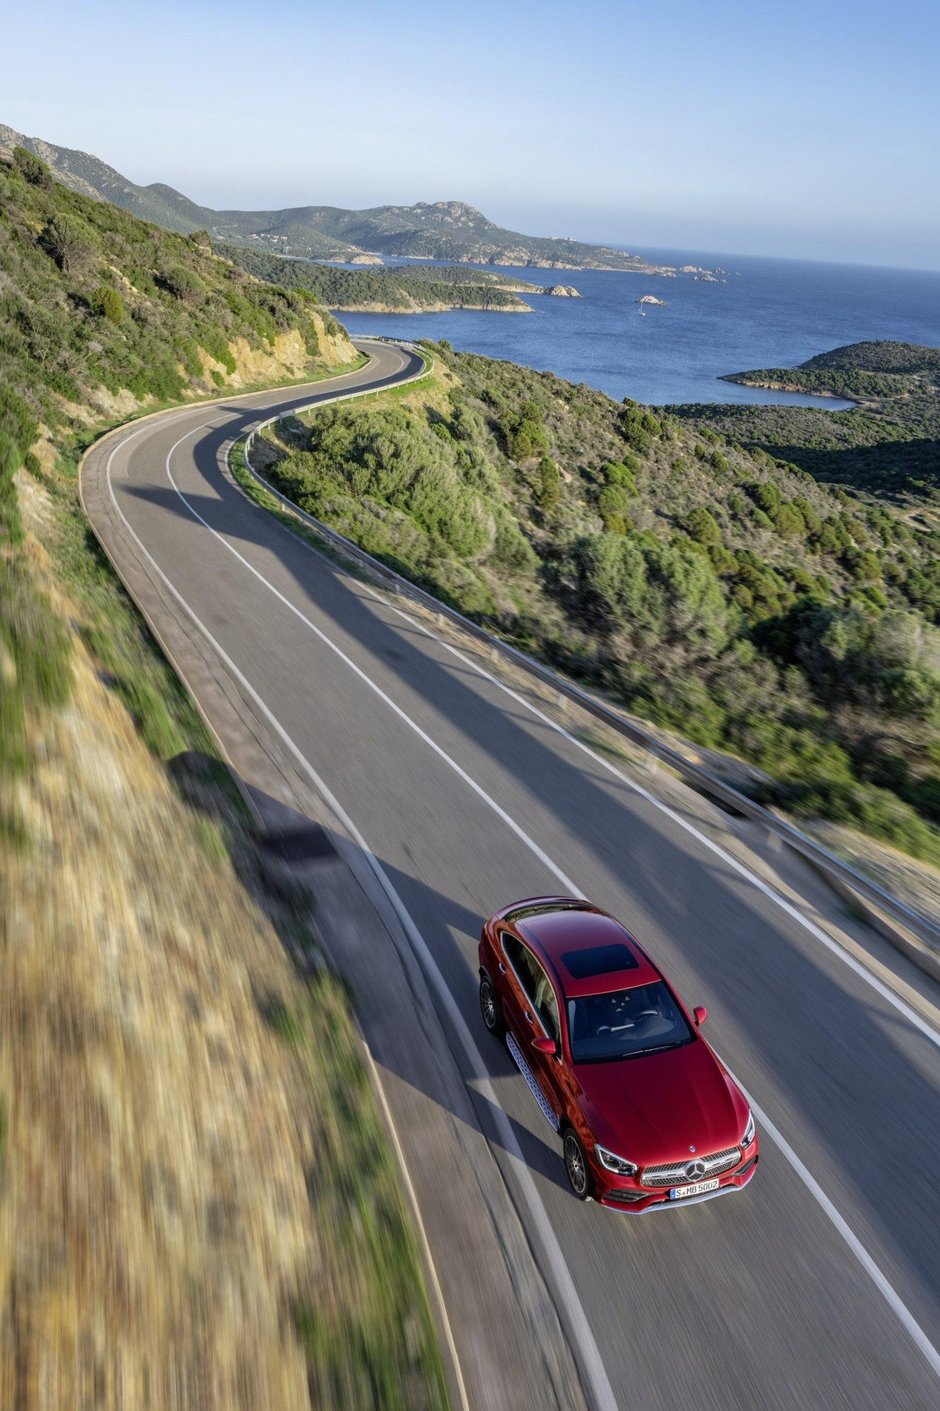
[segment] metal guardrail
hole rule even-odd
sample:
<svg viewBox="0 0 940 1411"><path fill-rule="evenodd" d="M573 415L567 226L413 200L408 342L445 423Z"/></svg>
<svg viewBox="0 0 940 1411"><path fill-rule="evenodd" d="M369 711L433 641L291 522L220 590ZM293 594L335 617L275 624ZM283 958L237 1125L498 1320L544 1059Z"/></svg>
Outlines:
<svg viewBox="0 0 940 1411"><path fill-rule="evenodd" d="M250 447L256 436L286 415L282 412L257 425L245 438L244 458L250 475L291 512L339 550L402 593L456 625L460 629L611 728L673 770L687 783L740 815L758 823L825 875L838 891L851 894L906 930L925 946L935 965L927 967L940 978L940 925L890 893L783 818L722 781L582 687L467 618L362 550L359 546L301 509L273 486L250 463ZM395 385L402 386L426 376L434 364L428 352L402 339L362 336L354 343L383 342L406 348L426 361L424 369ZM295 411L314 410L335 401L369 394L366 390L321 400Z"/></svg>

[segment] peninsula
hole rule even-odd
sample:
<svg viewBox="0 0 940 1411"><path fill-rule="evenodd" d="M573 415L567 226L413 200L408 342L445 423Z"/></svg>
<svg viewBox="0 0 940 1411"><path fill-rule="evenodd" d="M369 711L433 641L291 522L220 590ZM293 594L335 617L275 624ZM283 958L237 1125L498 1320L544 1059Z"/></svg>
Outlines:
<svg viewBox="0 0 940 1411"><path fill-rule="evenodd" d="M531 306L518 295L542 295L543 287L489 271L469 267L416 264L350 269L271 253L263 248L219 241L212 246L216 252L259 279L287 288L308 290L326 308L342 312L409 313L440 312L458 308L501 313L532 313Z"/></svg>

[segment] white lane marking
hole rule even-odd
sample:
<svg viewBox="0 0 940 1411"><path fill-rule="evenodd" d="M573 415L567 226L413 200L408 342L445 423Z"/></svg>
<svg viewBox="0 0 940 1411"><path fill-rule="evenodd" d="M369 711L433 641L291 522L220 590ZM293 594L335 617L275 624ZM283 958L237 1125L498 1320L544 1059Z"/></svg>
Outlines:
<svg viewBox="0 0 940 1411"><path fill-rule="evenodd" d="M800 1158L760 1106L754 1100L732 1072L734 1079L745 1093L759 1123L771 1137L800 1179L819 1205L928 1363L934 1374L940 1379L940 1355L892 1285L848 1224L834 1203L827 1195Z"/></svg>
<svg viewBox="0 0 940 1411"><path fill-rule="evenodd" d="M744 864L645 788L475 661L366 584L361 584L369 595L427 636L504 693L579 750L586 754L635 793L668 817L789 915L896 1009L931 1042L940 1047L940 1032L848 952L825 931Z"/></svg>
<svg viewBox="0 0 940 1411"><path fill-rule="evenodd" d="M578 893L575 884L509 814L415 721L334 642L199 514L176 484L170 466L171 458L179 446L200 429L196 428L183 435L171 448L166 457L166 474L173 489L187 510L255 577L328 648L410 729L472 790L557 878L571 894Z"/></svg>
<svg viewBox="0 0 940 1411"><path fill-rule="evenodd" d="M525 842L539 858L573 894L578 894L579 890L563 872L525 832L496 804L477 783L440 748L403 710L399 707L354 663L318 628L317 628L292 604L256 569L250 564L205 520L194 510L180 490L173 479L169 463L173 453L180 444L195 432L191 431L179 439L171 449L167 457L166 464L167 475L173 487L180 499L192 515L208 529L210 533L250 570L259 581L265 584L276 597L283 602L302 620L310 626L312 631L341 658L348 663L356 675L378 696L390 706L394 713L413 729L438 755L451 765L454 770L478 795L482 800L488 803L499 816L505 820L521 840ZM859 1261L862 1267L872 1280L875 1286L886 1300L892 1309L896 1313L905 1329L909 1332L919 1349L924 1353L933 1370L940 1372L940 1355L931 1343L913 1316L894 1291L891 1285L867 1251L851 1230L840 1214L839 1216L836 1208L825 1194L821 1187L786 1141L782 1137L778 1130L772 1123L767 1122L767 1130L778 1145L785 1158L827 1215L832 1219L833 1214L838 1215L838 1221L833 1221L835 1227L849 1248ZM440 982L440 993L452 1018L455 1015L459 1017L460 1013L433 960L427 947L413 923L406 928L413 936L416 942L420 942L420 952L427 956L432 966L435 977L435 986ZM688 831L693 832L712 850L726 857L730 864L746 877L750 876L746 868L721 850L703 835L698 834L696 830L690 828ZM802 919L795 908L791 908L789 903L785 903L782 898L778 899L771 889L766 888L767 893L772 899L777 900L798 919ZM464 1023L460 1017L460 1026L466 1031L468 1039L476 1056L481 1057ZM544 1207L538 1201L538 1208L546 1227L550 1229ZM375 865L388 887L392 887L376 858ZM558 1257L563 1264L563 1257L552 1232L552 1238L558 1253ZM759 886L761 890L765 890L766 884L762 884L758 878L754 877L753 881ZM578 1298L569 1274L568 1278L574 1298ZM666 805L660 805L664 811L676 817ZM519 1160L524 1163L521 1151L516 1143L516 1149L519 1153ZM304 763L313 778L313 770L305 760ZM174 593L185 608L186 605L173 588ZM260 699L256 698L268 716L269 714ZM658 802L650 795L646 795L652 803ZM600 1361L600 1354L597 1352L600 1367L603 1372L603 1365ZM221 654L221 648L210 638ZM271 722L277 727L277 723L271 715ZM533 1186L533 1194L537 1202L538 1198ZM578 1302L578 1306L583 1318L583 1310ZM230 661L223 653L223 660ZM187 608L195 621L195 615ZM505 1118L501 1108L498 1112ZM296 751L296 745L291 747ZM365 847L363 839L361 845ZM143 553L148 553L144 548ZM332 795L327 796L332 800ZM342 812L338 816L343 817ZM820 936L826 934L820 932ZM506 1124L508 1129L508 1118ZM288 739L285 733L284 738ZM645 791L640 790L644 795ZM606 1373L604 1375L606 1381Z"/></svg>
<svg viewBox="0 0 940 1411"><path fill-rule="evenodd" d="M382 888L422 964L466 1056L477 1090L490 1107L501 1143L508 1156L551 1272L597 1411L618 1411L618 1405L598 1348L563 1255L515 1133L488 1076L486 1064L424 938L379 861L348 814L277 719L202 621L186 602L136 534L116 499L110 477L111 463L124 441L113 449L106 466L106 481L111 500L132 539L185 613L205 637L278 736L359 849Z"/></svg>

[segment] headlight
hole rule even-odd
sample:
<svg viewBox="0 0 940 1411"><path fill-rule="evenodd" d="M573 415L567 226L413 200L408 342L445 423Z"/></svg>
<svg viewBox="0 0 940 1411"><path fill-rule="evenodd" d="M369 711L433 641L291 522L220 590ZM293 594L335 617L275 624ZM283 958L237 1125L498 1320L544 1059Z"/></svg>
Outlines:
<svg viewBox="0 0 940 1411"><path fill-rule="evenodd" d="M613 1173L624 1176L633 1176L638 1170L637 1165L619 1156L595 1143L595 1153L602 1166Z"/></svg>
<svg viewBox="0 0 940 1411"><path fill-rule="evenodd" d="M747 1147L754 1141L756 1133L755 1124L753 1115L749 1109L747 1124L741 1142L742 1147Z"/></svg>

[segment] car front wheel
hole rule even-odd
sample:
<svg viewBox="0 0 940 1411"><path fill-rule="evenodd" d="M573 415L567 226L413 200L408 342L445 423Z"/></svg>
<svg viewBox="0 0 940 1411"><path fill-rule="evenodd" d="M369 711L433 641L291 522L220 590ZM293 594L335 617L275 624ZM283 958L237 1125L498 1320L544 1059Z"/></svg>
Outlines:
<svg viewBox="0 0 940 1411"><path fill-rule="evenodd" d="M479 994L480 1009L484 1024L489 1033L500 1039L504 1036L505 1030L498 998L491 981L487 976L481 976Z"/></svg>
<svg viewBox="0 0 940 1411"><path fill-rule="evenodd" d="M563 1152L567 1176L573 1193L581 1200L588 1200L592 1194L593 1184L583 1147L573 1130L569 1129L564 1134Z"/></svg>

